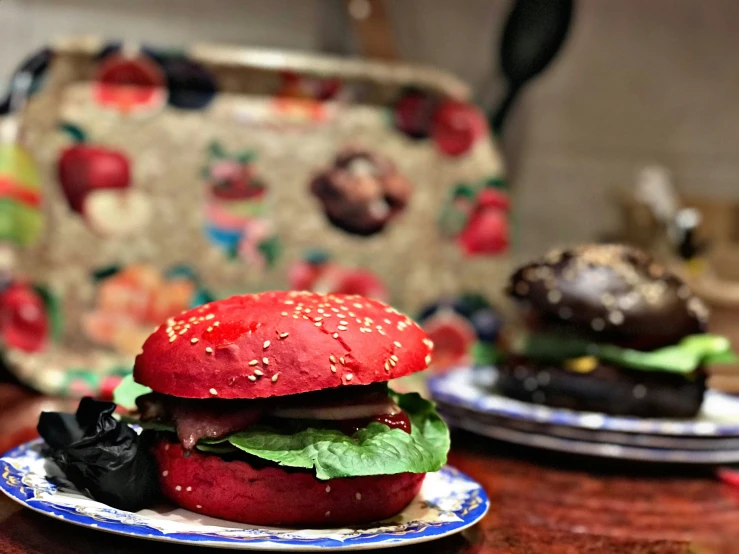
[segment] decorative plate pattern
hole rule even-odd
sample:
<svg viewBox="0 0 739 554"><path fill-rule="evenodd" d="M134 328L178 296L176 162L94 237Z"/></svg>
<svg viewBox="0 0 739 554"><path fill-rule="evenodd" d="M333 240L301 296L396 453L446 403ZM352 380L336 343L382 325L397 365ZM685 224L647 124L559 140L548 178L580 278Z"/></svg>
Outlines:
<svg viewBox="0 0 739 554"><path fill-rule="evenodd" d="M480 485L454 468L446 466L440 471L427 476L420 494L405 510L390 520L363 526L329 529L297 529L263 528L216 519L169 506L160 506L135 513L121 511L85 497L61 480L62 476L54 465L47 463L42 454L43 442L39 439L13 449L0 458L0 489L14 500L35 511L82 526L118 534L159 541L183 543L229 549L284 551L365 550L420 543L458 532L478 522L485 515L490 502Z"/></svg>
<svg viewBox="0 0 739 554"><path fill-rule="evenodd" d="M514 420L521 420L548 425L565 426L583 429L657 435L704 438L739 437L739 399L714 391L707 391L701 413L694 420L647 419L613 416L592 412L579 412L523 402L505 397L494 391L498 373L494 367L477 368L461 368L429 379L428 388L433 398L440 403L467 409L480 414Z"/></svg>

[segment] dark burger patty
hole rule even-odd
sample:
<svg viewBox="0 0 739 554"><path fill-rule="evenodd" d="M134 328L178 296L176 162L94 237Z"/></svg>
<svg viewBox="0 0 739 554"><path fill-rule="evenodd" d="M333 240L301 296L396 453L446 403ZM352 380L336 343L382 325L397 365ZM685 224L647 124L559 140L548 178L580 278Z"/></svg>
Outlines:
<svg viewBox="0 0 739 554"><path fill-rule="evenodd" d="M706 387L706 372L701 368L689 376L676 375L663 372L651 372L629 369L601 362L590 373L578 373L551 363L538 363L518 357L511 357L499 365L500 372L497 387L506 396L524 401L581 411L591 411L617 415L657 418L692 418L697 414L702 403Z"/></svg>

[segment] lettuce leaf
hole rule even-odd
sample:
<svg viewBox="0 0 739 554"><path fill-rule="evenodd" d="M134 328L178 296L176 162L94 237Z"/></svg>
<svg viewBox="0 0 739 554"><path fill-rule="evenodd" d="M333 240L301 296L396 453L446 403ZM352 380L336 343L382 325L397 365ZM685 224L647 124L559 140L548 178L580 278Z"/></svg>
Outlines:
<svg viewBox="0 0 739 554"><path fill-rule="evenodd" d="M113 392L113 399L116 404L128 410L136 410L136 398L154 392L150 388L135 382L133 378L133 374L127 374Z"/></svg>
<svg viewBox="0 0 739 554"><path fill-rule="evenodd" d="M421 473L438 471L445 463L449 445L449 434L446 425L436 412L432 403L425 400L416 393L394 396L396 401L409 415L412 425L412 434L374 422L350 437L338 430L309 427L296 433L284 434L269 428L254 427L228 437L228 443L251 455L278 463L283 466L315 470L317 478L323 480L341 477L348 477L395 474L404 472Z"/></svg>
<svg viewBox="0 0 739 554"><path fill-rule="evenodd" d="M687 336L677 344L650 351L642 351L605 344L599 344L555 335L536 334L527 336L517 349L521 355L537 360L553 362L562 362L568 359L586 356L593 356L601 360L636 370L649 371L658 371L681 374L690 374L703 364L725 364L736 363L739 359L732 350L730 342L724 337L707 334L703 334Z"/></svg>
<svg viewBox="0 0 739 554"><path fill-rule="evenodd" d="M450 444L448 428L436 411L433 404L416 393L399 394L389 390L392 399L409 415L412 429L410 435L399 429L391 429L386 425L374 421L351 437L338 430L319 427L321 422L291 420L281 429L263 425L254 425L243 431L223 438L201 440L196 446L199 450L215 453L227 453L237 449L255 457L274 462L282 466L315 470L317 478L323 480L335 478L394 474L407 472L422 473L438 471L445 463ZM127 377L114 392L116 402L124 406L135 406L136 396L151 392ZM174 432L174 426L158 423L139 423L146 429Z"/></svg>

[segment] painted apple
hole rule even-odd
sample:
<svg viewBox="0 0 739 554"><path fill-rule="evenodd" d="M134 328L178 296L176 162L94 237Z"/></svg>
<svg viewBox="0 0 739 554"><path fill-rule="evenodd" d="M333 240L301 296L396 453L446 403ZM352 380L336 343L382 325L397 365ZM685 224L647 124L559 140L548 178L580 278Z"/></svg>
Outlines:
<svg viewBox="0 0 739 554"><path fill-rule="evenodd" d="M147 225L151 218L153 210L149 197L141 192L116 189L93 190L84 200L83 213L90 228L100 235L122 237L137 234Z"/></svg>
<svg viewBox="0 0 739 554"><path fill-rule="evenodd" d="M33 288L23 283L14 283L0 293L0 336L5 345L29 352L35 352L43 349L49 335L49 324L43 299Z"/></svg>
<svg viewBox="0 0 739 554"><path fill-rule="evenodd" d="M288 277L292 290L309 290L315 292L341 294L354 294L386 301L389 295L386 287L380 279L368 269L345 267L333 261L324 253L310 252L305 259L293 265L289 270Z"/></svg>
<svg viewBox="0 0 739 554"><path fill-rule="evenodd" d="M460 156L470 151L475 142L487 134L487 122L481 111L473 105L454 100L445 100L438 108L433 117L431 127L431 136L436 146L442 153L453 157Z"/></svg>
<svg viewBox="0 0 739 554"><path fill-rule="evenodd" d="M459 243L467 255L490 255L502 253L507 250L509 243L509 230L507 212L510 206L508 198L504 193L492 188L487 188L480 192L473 210L466 225L458 237Z"/></svg>

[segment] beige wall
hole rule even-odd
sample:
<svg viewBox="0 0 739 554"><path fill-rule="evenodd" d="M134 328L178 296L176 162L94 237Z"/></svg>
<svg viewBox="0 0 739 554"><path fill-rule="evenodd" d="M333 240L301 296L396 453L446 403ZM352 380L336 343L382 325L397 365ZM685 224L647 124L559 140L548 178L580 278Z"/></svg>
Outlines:
<svg viewBox="0 0 739 554"><path fill-rule="evenodd" d="M526 252L541 250L552 243L586 240L615 226L615 212L607 194L610 187L631 183L635 173L643 164L657 162L669 165L681 190L739 198L739 65L735 60L739 45L739 2L735 0L580 0L573 33L560 61L531 88L511 123L521 142L516 165L516 192L519 248ZM327 12L341 4L331 0L4 0L0 1L0 78L6 77L21 56L56 36L85 33L171 45L199 40L316 50L327 44L343 44L340 33L328 32L332 19ZM502 22L509 3L503 0L396 0L389 5L403 57L445 67L475 84L483 83L489 73Z"/></svg>

